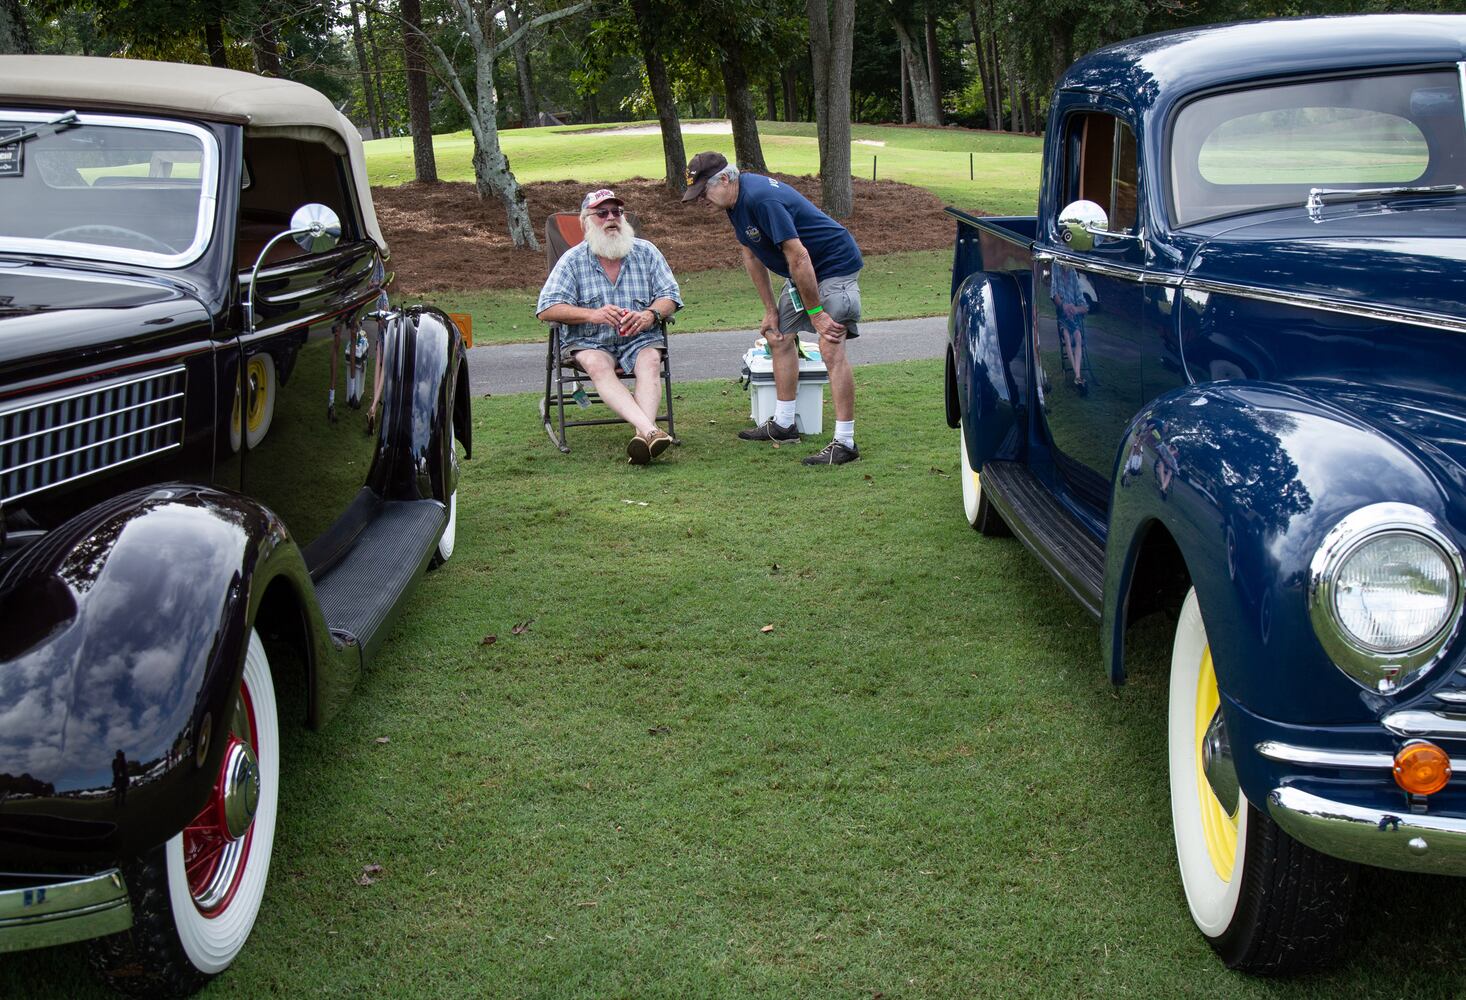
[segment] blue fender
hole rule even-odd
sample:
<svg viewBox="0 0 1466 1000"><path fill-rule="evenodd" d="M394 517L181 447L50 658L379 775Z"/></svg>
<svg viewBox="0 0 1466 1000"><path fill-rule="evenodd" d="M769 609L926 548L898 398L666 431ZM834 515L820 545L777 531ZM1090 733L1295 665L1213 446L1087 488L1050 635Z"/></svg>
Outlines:
<svg viewBox="0 0 1466 1000"><path fill-rule="evenodd" d="M1012 460L1021 457L1026 438L1023 388L1027 383L1026 325L1022 294L1016 279L1010 274L979 271L967 276L955 293L949 314L947 420L954 428L959 418L965 422L968 455L974 470L993 459Z"/></svg>
<svg viewBox="0 0 1466 1000"><path fill-rule="evenodd" d="M391 321L388 332L396 353L397 377L388 380L384 389L382 429L366 485L387 500L435 499L446 503L457 486L459 469L453 441L459 440L471 457L471 441L466 354L461 334L447 315L432 307L410 307Z"/></svg>
<svg viewBox="0 0 1466 1000"><path fill-rule="evenodd" d="M1326 390L1250 382L1221 382L1181 388L1154 401L1130 423L1116 460L1107 547L1106 583L1101 633L1107 669L1116 683L1123 681L1126 605L1138 557L1151 531L1162 527L1176 543L1200 602L1223 701L1280 724L1305 725L1367 723L1378 718L1379 696L1360 687L1334 666L1313 631L1307 607L1308 566L1327 532L1346 514L1374 502L1411 502L1449 524L1442 478L1450 470L1434 464L1426 451L1336 403Z"/></svg>
<svg viewBox="0 0 1466 1000"><path fill-rule="evenodd" d="M11 560L0 583L0 730L0 856L29 859L102 860L138 855L174 835L201 810L214 784L225 746L217 725L239 684L248 638L268 583L281 577L306 594L311 582L300 553L276 515L242 496L200 486L153 486L114 498L74 518ZM329 644L316 609L316 644ZM128 779L114 782L114 761Z"/></svg>

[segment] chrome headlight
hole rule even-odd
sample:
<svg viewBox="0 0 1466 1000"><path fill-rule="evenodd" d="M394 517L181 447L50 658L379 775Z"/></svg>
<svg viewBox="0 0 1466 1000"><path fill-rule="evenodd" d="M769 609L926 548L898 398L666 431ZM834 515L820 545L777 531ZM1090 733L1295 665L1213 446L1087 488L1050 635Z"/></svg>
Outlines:
<svg viewBox="0 0 1466 1000"><path fill-rule="evenodd" d="M1405 684L1434 661L1452 634L1461 615L1463 587L1466 583L1461 553L1428 512L1408 504L1378 503L1352 512L1331 529L1313 558L1310 569L1309 602L1312 624L1323 646L1339 668L1363 686L1388 693Z"/></svg>

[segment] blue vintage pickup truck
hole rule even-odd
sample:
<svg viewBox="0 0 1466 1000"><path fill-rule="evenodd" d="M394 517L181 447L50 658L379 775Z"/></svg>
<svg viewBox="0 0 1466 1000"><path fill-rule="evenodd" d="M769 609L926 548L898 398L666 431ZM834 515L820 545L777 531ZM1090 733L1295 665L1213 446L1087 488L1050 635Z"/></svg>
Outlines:
<svg viewBox="0 0 1466 1000"><path fill-rule="evenodd" d="M1466 503L1466 16L1379 15L1237 24L1143 37L1089 54L1063 75L1050 106L1037 218L977 218L958 211L946 376L946 419L959 432L965 517L982 534L1015 534L1099 621L1103 660L1115 683L1124 681L1126 626L1153 610L1175 615L1168 707L1169 772L1177 861L1193 921L1229 966L1257 973L1290 973L1325 963L1348 918L1359 865L1466 875L1466 641L1462 627Z"/></svg>

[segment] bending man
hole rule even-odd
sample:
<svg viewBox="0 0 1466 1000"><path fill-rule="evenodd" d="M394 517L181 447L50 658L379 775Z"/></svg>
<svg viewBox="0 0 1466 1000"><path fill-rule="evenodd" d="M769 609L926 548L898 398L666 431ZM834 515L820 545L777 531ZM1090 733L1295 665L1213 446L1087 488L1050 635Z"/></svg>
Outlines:
<svg viewBox="0 0 1466 1000"><path fill-rule="evenodd" d="M741 248L744 265L766 310L759 329L770 345L776 394L775 414L761 426L738 433L743 440L800 442L796 418L798 379L797 334L801 331L817 334L830 382L836 418L833 440L822 450L803 459L805 465L841 465L860 458L854 435L854 383L846 352L846 341L859 336L860 300L857 279L864 262L853 238L846 229L789 186L766 176L741 172L720 153L706 152L695 155L689 165L684 203L701 197L725 210ZM777 302L771 290L769 271L786 278Z"/></svg>
<svg viewBox="0 0 1466 1000"><path fill-rule="evenodd" d="M666 345L662 325L682 304L679 287L663 255L651 242L637 238L624 213L624 203L610 190L602 189L585 195L579 214L586 239L564 253L552 270L538 298L537 317L543 321L563 324L568 328L562 344L590 378L603 402L637 430L627 445L628 462L644 465L667 449L672 438L655 423L661 400L660 355ZM634 397L614 374L617 365L636 376Z"/></svg>

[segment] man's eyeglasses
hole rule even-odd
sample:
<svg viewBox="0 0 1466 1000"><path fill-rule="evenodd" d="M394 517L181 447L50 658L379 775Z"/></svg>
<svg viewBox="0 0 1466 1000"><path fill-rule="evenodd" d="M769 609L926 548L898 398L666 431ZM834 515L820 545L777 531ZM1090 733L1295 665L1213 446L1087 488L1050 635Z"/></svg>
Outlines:
<svg viewBox="0 0 1466 1000"><path fill-rule="evenodd" d="M606 209L598 209L592 214L603 220L609 218L621 218L624 214L622 208L610 208Z"/></svg>

